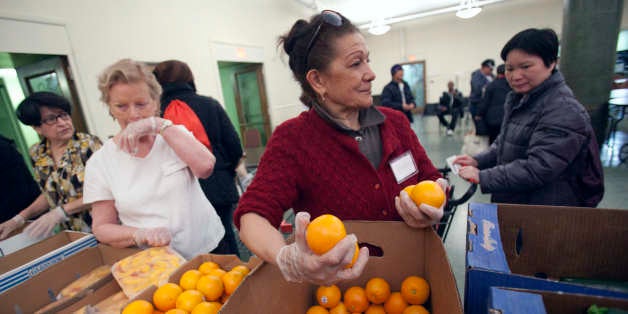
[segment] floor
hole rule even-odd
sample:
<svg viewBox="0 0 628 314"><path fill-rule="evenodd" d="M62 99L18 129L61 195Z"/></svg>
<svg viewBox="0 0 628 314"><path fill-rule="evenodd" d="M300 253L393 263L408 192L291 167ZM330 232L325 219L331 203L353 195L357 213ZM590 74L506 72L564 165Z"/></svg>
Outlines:
<svg viewBox="0 0 628 314"><path fill-rule="evenodd" d="M615 208L628 209L628 161L622 164L619 159L619 152L622 146L628 143L628 122L623 121L612 141L605 143L601 152L601 156L604 169L606 194L598 207L603 208ZM444 167L446 158L452 155L460 154L464 136L471 128L471 119L467 116L460 121L459 126L452 136L447 136L443 127L439 126L437 116L415 116L415 120L412 126L428 155L437 168ZM450 230L445 242L445 246L457 284L461 299L464 298L465 253L466 247L467 203L458 206L451 224ZM456 187L455 196L459 196L467 190L469 184L456 176L452 175L449 182ZM468 202L490 202L490 195L483 194L478 190ZM241 249L241 257L248 259L248 253L245 247L240 243ZM286 218L291 219L291 213L287 211Z"/></svg>

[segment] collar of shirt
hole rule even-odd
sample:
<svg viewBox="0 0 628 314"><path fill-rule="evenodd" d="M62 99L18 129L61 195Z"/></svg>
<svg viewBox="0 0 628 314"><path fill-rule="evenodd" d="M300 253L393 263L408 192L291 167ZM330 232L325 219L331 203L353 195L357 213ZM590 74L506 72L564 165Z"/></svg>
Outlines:
<svg viewBox="0 0 628 314"><path fill-rule="evenodd" d="M318 115L324 120L332 125L336 129L346 134L351 135L358 134L364 129L369 127L376 126L383 123L386 117L374 107L376 106L371 106L367 108L360 109L358 118L360 126L360 130L356 131L351 129L347 127L338 120L329 114L328 111L317 103L313 104L313 108Z"/></svg>

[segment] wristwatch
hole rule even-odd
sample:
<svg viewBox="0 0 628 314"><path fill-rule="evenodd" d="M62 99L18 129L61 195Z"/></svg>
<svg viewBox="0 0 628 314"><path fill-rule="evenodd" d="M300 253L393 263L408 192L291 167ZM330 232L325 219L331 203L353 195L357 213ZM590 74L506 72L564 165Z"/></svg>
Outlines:
<svg viewBox="0 0 628 314"><path fill-rule="evenodd" d="M169 127L173 125L173 122L170 120L164 119L159 131L159 134L163 136L163 132Z"/></svg>

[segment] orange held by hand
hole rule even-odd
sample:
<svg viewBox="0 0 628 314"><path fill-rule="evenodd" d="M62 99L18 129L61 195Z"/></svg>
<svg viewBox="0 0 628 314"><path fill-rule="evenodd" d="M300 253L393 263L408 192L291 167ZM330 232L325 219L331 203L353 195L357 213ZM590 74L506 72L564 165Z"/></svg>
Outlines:
<svg viewBox="0 0 628 314"><path fill-rule="evenodd" d="M310 249L317 255L322 255L330 250L341 240L346 236L346 230L344 225L338 217L330 214L324 214L311 221L306 230L306 241ZM359 248L356 242L356 249L351 263L346 268L352 267L353 263L356 261L359 253Z"/></svg>
<svg viewBox="0 0 628 314"><path fill-rule="evenodd" d="M416 205L425 204L436 208L440 208L444 204L445 200L445 194L443 190L439 184L434 181L426 180L420 182L412 188L409 195Z"/></svg>

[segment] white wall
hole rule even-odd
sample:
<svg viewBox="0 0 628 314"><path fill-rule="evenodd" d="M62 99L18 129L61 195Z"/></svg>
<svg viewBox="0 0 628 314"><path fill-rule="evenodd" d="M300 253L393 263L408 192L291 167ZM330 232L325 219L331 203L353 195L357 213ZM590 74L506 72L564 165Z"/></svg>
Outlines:
<svg viewBox="0 0 628 314"><path fill-rule="evenodd" d="M0 28L0 51L34 53L68 53L90 131L102 137L114 134L118 129L99 100L96 80L99 73L108 65L120 58L128 57L144 61L157 62L167 59L180 59L190 64L195 74L199 92L222 100L217 60L212 51L212 43L226 43L263 49L264 72L272 126L294 116L303 108L298 99L300 91L289 70L286 57L281 58L276 45L277 37L288 30L297 18L307 17L313 13L293 0L192 0L178 1L156 0L106 1L63 0L48 1L33 0L1 0L0 5L0 27L8 16L14 25L27 21L42 21L50 23L31 23L27 26ZM469 76L487 56L493 58L499 63L499 52L506 41L517 32L528 27L552 27L559 33L562 25L562 0L510 0L499 4L487 6L478 17L470 20L459 20L452 14L431 17L393 26L392 31L382 37L367 36L373 68L378 77L374 83L373 93L378 95L390 78L389 69L392 64L405 61L408 56L414 55L416 60L426 60L428 102L435 102L449 80L457 81L464 94L469 92ZM51 35L37 38L28 36L44 27ZM623 14L623 28L628 28L628 14Z"/></svg>
<svg viewBox="0 0 628 314"><path fill-rule="evenodd" d="M80 97L85 110L90 131L102 137L114 134L118 129L99 100L99 92L97 88L97 75L108 65L121 58L128 57L142 61L157 62L167 59L180 59L188 63L194 72L199 93L213 96L222 101L217 61L212 54L211 43L216 42L259 47L264 50L264 70L272 125L277 124L300 110L298 85L293 81L287 63L280 60L276 44L278 35L287 31L296 19L311 14L295 1L271 0L250 1L242 0L220 1L196 0L177 1L159 0L108 1L59 0L51 1L27 0L2 0L0 4L0 16L30 21L54 21L53 29L64 25L71 47L71 59L74 73L77 77ZM11 52L46 52L42 51L14 51L10 41L0 44L0 50ZM21 30L13 28L12 36L25 37ZM0 32L0 38L10 38L6 28ZM276 115L273 108L282 108ZM45 43L36 40L34 46Z"/></svg>
<svg viewBox="0 0 628 314"><path fill-rule="evenodd" d="M560 35L562 27L563 0L510 0L499 4L486 6L478 16L469 20L458 19L453 13L425 18L412 22L394 25L390 32L381 36L366 35L371 55L371 65L378 77L374 82L373 93L380 94L382 89L390 80L389 70L392 64L407 62L409 55L426 62L426 97L428 103L437 102L440 95L446 88L448 80L453 80L464 95L468 96L470 89L470 73L480 67L480 63L487 58L493 58L497 64L503 63L499 55L504 44L515 34L524 29L532 27L542 28L551 27ZM624 5L622 28L628 28L628 5Z"/></svg>

